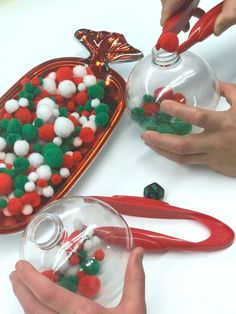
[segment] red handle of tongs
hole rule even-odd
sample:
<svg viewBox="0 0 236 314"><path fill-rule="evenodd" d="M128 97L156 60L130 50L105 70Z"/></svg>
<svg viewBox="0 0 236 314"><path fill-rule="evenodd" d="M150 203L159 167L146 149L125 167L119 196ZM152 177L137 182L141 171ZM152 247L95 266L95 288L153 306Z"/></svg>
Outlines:
<svg viewBox="0 0 236 314"><path fill-rule="evenodd" d="M179 54L185 51L191 47L198 42L205 40L208 37L214 32L214 25L217 17L222 10L223 2L221 2L206 13L201 16L198 21L193 27L189 33L188 39L179 46L177 53ZM184 29L193 15L195 10L197 10L197 6L199 2L198 0L192 1L187 0L177 13L166 21L163 27L163 32L174 32L177 34Z"/></svg>
<svg viewBox="0 0 236 314"><path fill-rule="evenodd" d="M131 228L135 247L139 246L143 247L146 251L158 252L171 250L180 251L211 251L225 248L231 245L234 239L234 233L231 228L219 220L208 215L190 210L185 209L173 206L165 202L142 197L130 196L114 196L110 197L102 196L95 196L93 197L108 204L121 214L134 216L151 218L188 219L194 220L199 222L208 228L210 232L210 236L205 240L198 242L192 242L155 232L135 228ZM105 227L97 229L97 234L106 241L121 245L125 244L124 231L123 229L114 227Z"/></svg>

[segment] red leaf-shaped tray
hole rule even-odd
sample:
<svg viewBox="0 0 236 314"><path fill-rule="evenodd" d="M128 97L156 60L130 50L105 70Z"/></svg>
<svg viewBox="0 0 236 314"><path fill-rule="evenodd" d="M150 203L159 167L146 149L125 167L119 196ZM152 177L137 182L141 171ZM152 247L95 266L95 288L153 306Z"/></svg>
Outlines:
<svg viewBox="0 0 236 314"><path fill-rule="evenodd" d="M142 53L128 44L122 34L102 31L98 32L85 29L80 29L74 35L85 47L90 53L89 57L86 59L71 57L52 59L37 66L27 73L18 81L1 97L0 108L2 113L7 100L17 98L18 93L22 90L22 79L25 77L32 79L39 76L44 77L50 73L56 71L61 67L74 67L77 65L84 65L89 67L98 80L105 80L105 94L104 101L109 105L110 113L110 121L108 126L97 131L94 141L84 147L80 148L83 158L73 167L70 175L59 188L55 189L55 194L50 198L45 200L29 215L20 214L9 217L0 212L0 234L10 234L22 230L31 219L36 212L43 206L56 199L62 198L74 185L93 160L111 134L119 120L125 107L125 96L124 98L125 83L124 79L107 65L110 63L129 61L135 61L143 57Z"/></svg>

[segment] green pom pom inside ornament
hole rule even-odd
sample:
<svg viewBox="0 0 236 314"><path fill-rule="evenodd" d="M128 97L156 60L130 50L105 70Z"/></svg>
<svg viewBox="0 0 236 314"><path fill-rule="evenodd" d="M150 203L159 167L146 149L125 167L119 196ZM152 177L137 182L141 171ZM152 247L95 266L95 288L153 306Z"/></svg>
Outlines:
<svg viewBox="0 0 236 314"><path fill-rule="evenodd" d="M143 97L143 102L147 103L152 102L156 99L152 96L148 94L145 94Z"/></svg>
<svg viewBox="0 0 236 314"><path fill-rule="evenodd" d="M82 270L88 274L93 275L97 273L100 269L100 264L95 258L91 258L89 259L88 259L81 263L81 267L84 269Z"/></svg>
<svg viewBox="0 0 236 314"><path fill-rule="evenodd" d="M131 112L131 118L135 121L140 122L144 120L145 118L144 109L142 108L136 107L132 109Z"/></svg>
<svg viewBox="0 0 236 314"><path fill-rule="evenodd" d="M18 174L25 174L29 168L30 166L30 164L27 158L23 157L17 157L14 161L14 163L13 164L15 169Z"/></svg>
<svg viewBox="0 0 236 314"><path fill-rule="evenodd" d="M77 292L78 286L78 280L76 276L69 275L65 275L60 278L59 285L73 292Z"/></svg>
<svg viewBox="0 0 236 314"><path fill-rule="evenodd" d="M31 124L25 124L22 128L22 137L26 140L30 142L33 142L37 140L38 138L38 131L37 127Z"/></svg>
<svg viewBox="0 0 236 314"><path fill-rule="evenodd" d="M89 86L88 89L88 94L92 99L97 98L100 100L102 100L104 96L104 94L105 92L103 87L97 84L95 85Z"/></svg>
<svg viewBox="0 0 236 314"><path fill-rule="evenodd" d="M109 121L109 116L108 114L104 112L101 112L97 114L95 118L95 122L98 128L99 127L104 127L108 125Z"/></svg>

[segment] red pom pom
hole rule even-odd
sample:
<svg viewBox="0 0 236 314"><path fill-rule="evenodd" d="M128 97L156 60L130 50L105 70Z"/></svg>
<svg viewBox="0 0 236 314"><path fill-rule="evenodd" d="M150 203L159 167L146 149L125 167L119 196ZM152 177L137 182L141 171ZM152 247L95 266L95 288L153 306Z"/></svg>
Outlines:
<svg viewBox="0 0 236 314"><path fill-rule="evenodd" d="M40 84L41 83L39 78L38 77L34 77L31 81L31 83L35 86L39 86Z"/></svg>
<svg viewBox="0 0 236 314"><path fill-rule="evenodd" d="M63 96L59 95L55 95L57 94L53 95L53 97L56 101L57 104L61 104L64 100Z"/></svg>
<svg viewBox="0 0 236 314"><path fill-rule="evenodd" d="M84 156L80 153L82 152L76 151L74 152L73 153L73 159L75 162L79 162L83 157Z"/></svg>
<svg viewBox="0 0 236 314"><path fill-rule="evenodd" d="M69 114L68 119L71 120L75 127L80 125L79 121L74 117L74 116L70 115Z"/></svg>
<svg viewBox="0 0 236 314"><path fill-rule="evenodd" d="M70 101L67 103L67 110L70 112L72 112L76 111L76 107L74 102Z"/></svg>
<svg viewBox="0 0 236 314"><path fill-rule="evenodd" d="M12 117L12 115L10 113L6 112L5 114L4 112L3 119L8 119L9 121Z"/></svg>
<svg viewBox="0 0 236 314"><path fill-rule="evenodd" d="M83 127L85 128L82 128L80 132L80 136L81 140L85 143L89 143L93 141L94 139L94 132L91 128L87 127Z"/></svg>
<svg viewBox="0 0 236 314"><path fill-rule="evenodd" d="M79 280L83 277L87 275L84 271L80 271L77 273L77 277Z"/></svg>
<svg viewBox="0 0 236 314"><path fill-rule="evenodd" d="M46 97L50 97L50 93L46 90L44 90L46 89L42 90L40 95L41 97L41 99Z"/></svg>
<svg viewBox="0 0 236 314"><path fill-rule="evenodd" d="M60 184L62 181L62 177L58 174L54 174L51 176L51 180L50 178L52 185L54 185L55 186Z"/></svg>
<svg viewBox="0 0 236 314"><path fill-rule="evenodd" d="M74 79L73 77L73 82L77 85L81 83L83 83L83 78L81 77L75 77Z"/></svg>
<svg viewBox="0 0 236 314"><path fill-rule="evenodd" d="M143 106L144 111L145 115L150 116L151 116L159 112L160 110L160 106L153 102L149 102L151 103L144 103Z"/></svg>
<svg viewBox="0 0 236 314"><path fill-rule="evenodd" d="M39 138L44 141L47 142L51 142L54 138L56 136L54 132L54 125L52 124L46 124L42 126L39 129Z"/></svg>
<svg viewBox="0 0 236 314"><path fill-rule="evenodd" d="M80 260L79 256L75 253L73 253L69 259L70 266L71 265L75 265L79 264Z"/></svg>
<svg viewBox="0 0 236 314"><path fill-rule="evenodd" d="M172 32L164 32L159 38L156 45L156 49L158 50L162 48L163 49L169 52L173 52L177 51L177 50L179 46L179 42L177 34Z"/></svg>
<svg viewBox="0 0 236 314"><path fill-rule="evenodd" d="M76 94L76 103L79 105L83 105L81 106L85 105L89 98L87 92L83 91L82 91Z"/></svg>
<svg viewBox="0 0 236 314"><path fill-rule="evenodd" d="M24 124L30 124L32 122L33 118L31 113L29 109L24 107L22 107L18 109L15 113L15 118L21 121L23 125Z"/></svg>
<svg viewBox="0 0 236 314"><path fill-rule="evenodd" d="M93 71L88 67L86 67L87 75L94 75Z"/></svg>
<svg viewBox="0 0 236 314"><path fill-rule="evenodd" d="M185 96L181 93L175 93L172 98L173 100L183 104L186 104L186 100Z"/></svg>
<svg viewBox="0 0 236 314"><path fill-rule="evenodd" d="M93 297L99 292L101 285L99 278L93 275L88 275L84 276L80 279L78 287L78 291L84 296L89 298Z"/></svg>
<svg viewBox="0 0 236 314"><path fill-rule="evenodd" d="M67 167L65 168L71 169L73 167L74 163L74 161L73 156L67 155L69 154L64 154L64 167Z"/></svg>
<svg viewBox="0 0 236 314"><path fill-rule="evenodd" d="M104 259L105 255L104 251L101 249L97 249L94 254L94 256L97 260L102 261Z"/></svg>
<svg viewBox="0 0 236 314"><path fill-rule="evenodd" d="M13 188L13 182L11 176L7 175L9 174L4 173L0 173L0 195L4 195L9 194L12 192Z"/></svg>
<svg viewBox="0 0 236 314"><path fill-rule="evenodd" d="M25 83L30 82L30 79L26 77L25 77L21 80L21 84L24 88Z"/></svg>
<svg viewBox="0 0 236 314"><path fill-rule="evenodd" d="M69 67L60 67L56 72L56 77L59 83L60 82L64 80L72 80L73 78L73 70Z"/></svg>
<svg viewBox="0 0 236 314"><path fill-rule="evenodd" d="M156 101L160 103L161 102L164 100L168 99L170 100L172 99L174 94L172 89L168 87L161 87L157 88L154 92L154 96L156 97Z"/></svg>
<svg viewBox="0 0 236 314"><path fill-rule="evenodd" d="M81 116L89 117L90 115L90 113L88 111L84 110L81 112Z"/></svg>
<svg viewBox="0 0 236 314"><path fill-rule="evenodd" d="M45 276L52 281L56 283L57 282L59 281L59 277L60 277L58 273L53 271L54 270L49 269L47 270L45 270L40 273Z"/></svg>
<svg viewBox="0 0 236 314"><path fill-rule="evenodd" d="M22 199L17 198L13 198L8 201L8 208L7 206L8 211L12 214L18 214L22 213L23 206L24 206L21 200Z"/></svg>
<svg viewBox="0 0 236 314"><path fill-rule="evenodd" d="M36 181L36 185L42 188L49 186L48 185L48 184L47 180L43 179L39 179Z"/></svg>
<svg viewBox="0 0 236 314"><path fill-rule="evenodd" d="M41 199L39 195L35 192L30 192L25 194L21 197L21 201L25 204L29 204L34 208L40 205L41 203Z"/></svg>

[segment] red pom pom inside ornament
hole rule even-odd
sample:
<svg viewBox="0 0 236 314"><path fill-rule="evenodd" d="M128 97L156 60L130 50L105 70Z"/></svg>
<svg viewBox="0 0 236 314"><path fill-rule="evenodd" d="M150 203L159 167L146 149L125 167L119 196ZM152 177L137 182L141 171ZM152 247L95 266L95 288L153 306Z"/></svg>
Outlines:
<svg viewBox="0 0 236 314"><path fill-rule="evenodd" d="M64 80L72 80L73 78L73 70L69 67L60 67L56 72L56 77L59 82L63 81Z"/></svg>
<svg viewBox="0 0 236 314"><path fill-rule="evenodd" d="M144 103L143 106L144 111L145 115L150 116L151 116L159 112L160 110L160 106L155 103L151 103L153 102L149 103Z"/></svg>
<svg viewBox="0 0 236 314"><path fill-rule="evenodd" d="M101 283L98 277L90 275L85 275L87 276L84 276L80 279L78 287L78 291L84 296L89 298L93 297L99 292L101 285Z"/></svg>
<svg viewBox="0 0 236 314"><path fill-rule="evenodd" d="M168 99L169 100L173 99L173 96L174 94L172 89L167 87L158 87L160 88L156 88L154 92L154 96L156 97L156 101L161 102L164 100Z"/></svg>
<svg viewBox="0 0 236 314"><path fill-rule="evenodd" d="M48 269L50 270L45 270L40 273L45 276L52 281L56 283L57 282L59 281L59 274L57 272L53 272L55 271Z"/></svg>
<svg viewBox="0 0 236 314"><path fill-rule="evenodd" d="M175 93L172 98L174 101L184 104L186 104L186 100L185 96L181 93Z"/></svg>
<svg viewBox="0 0 236 314"><path fill-rule="evenodd" d="M13 182L11 176L8 176L10 175L4 173L0 173L0 194L3 195L10 194L12 191L13 186Z"/></svg>
<svg viewBox="0 0 236 314"><path fill-rule="evenodd" d="M177 50L179 46L179 40L177 34L172 32L164 32L159 38L155 47L156 47L157 50L161 49L161 48L169 52L173 52L177 51Z"/></svg>

